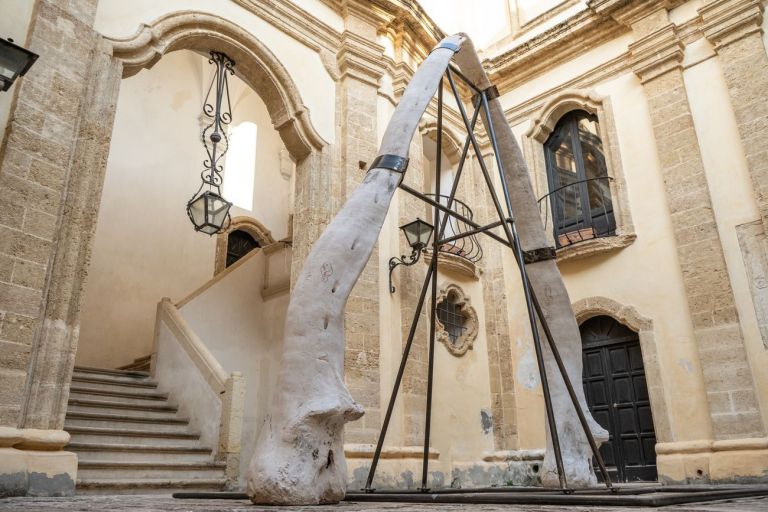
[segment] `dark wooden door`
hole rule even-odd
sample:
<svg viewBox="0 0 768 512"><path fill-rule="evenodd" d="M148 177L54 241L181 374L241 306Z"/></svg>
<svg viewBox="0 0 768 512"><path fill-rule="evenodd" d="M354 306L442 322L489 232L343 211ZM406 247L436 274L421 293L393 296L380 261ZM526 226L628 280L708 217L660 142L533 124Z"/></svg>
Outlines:
<svg viewBox="0 0 768 512"><path fill-rule="evenodd" d="M642 481L653 481L657 479L655 448L656 441L639 340L636 333L609 317L600 315L585 322L580 327L583 346L583 383L589 407L596 421L610 433L609 441L601 446L601 452L608 467L611 479L619 482Z"/></svg>

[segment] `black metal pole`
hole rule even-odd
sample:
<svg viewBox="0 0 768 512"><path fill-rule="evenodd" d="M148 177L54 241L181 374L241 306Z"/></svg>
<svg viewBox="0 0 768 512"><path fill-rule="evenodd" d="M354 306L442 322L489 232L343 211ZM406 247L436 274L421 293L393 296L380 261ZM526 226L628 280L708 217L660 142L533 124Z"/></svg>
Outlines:
<svg viewBox="0 0 768 512"><path fill-rule="evenodd" d="M423 194L404 184L400 184L399 187L406 192L422 200L428 204L439 209L449 217L452 216L460 220L470 226L477 229L481 229L483 226L452 210L439 203L430 197L428 197ZM512 244L503 238L490 231L482 231L479 231L498 242L512 249ZM460 175L457 171L457 177Z"/></svg>
<svg viewBox="0 0 768 512"><path fill-rule="evenodd" d="M530 292L535 310L540 321L554 358L559 370L563 377L567 390L575 409L581 425L587 438L594 456L604 480L606 487L613 492L615 491L603 459L593 435L590 429L585 415L578 402L573 386L554 340L553 336L544 315L534 290L530 287Z"/></svg>
<svg viewBox="0 0 768 512"><path fill-rule="evenodd" d="M431 296L430 323L428 354L428 363L427 386L422 469L422 484L420 490L426 493L429 489L427 480L428 475L431 422L431 415L434 369L434 360L437 284L437 275L439 243L440 236L433 236L433 250L431 264L432 269ZM439 200L440 196L442 151L442 125L443 103L443 81L441 77L438 89L437 132L435 170L435 197ZM433 208L434 226L440 225L440 208Z"/></svg>
<svg viewBox="0 0 768 512"><path fill-rule="evenodd" d="M563 491L569 492L566 478L557 428L555 420L550 389L546 369L541 341L533 305L530 285L515 223L508 225L507 234L512 236L513 249L520 273L537 360L545 403L548 424L551 436L560 486ZM500 155L494 127L486 93L482 92L480 96L487 122L489 137L501 180L503 193L509 217L513 217L513 210ZM486 176L496 208L500 208L490 176ZM488 170L483 166L484 175ZM547 322L542 317L541 322Z"/></svg>
<svg viewBox="0 0 768 512"><path fill-rule="evenodd" d="M440 245L448 243L464 238L475 235L494 228L501 226L505 221L496 221L494 222L476 229L469 230L458 234L451 237L440 240ZM506 219L507 221L511 221L513 219Z"/></svg>
<svg viewBox="0 0 768 512"><path fill-rule="evenodd" d="M560 487L564 491L568 492L567 485L553 409L539 333L533 306L529 291L528 280L522 253L514 222L508 223L504 222L504 227L508 240L512 245L521 275L531 330L535 348L544 398L548 425L551 433ZM500 157L486 94L484 90L480 95L487 121L489 136L502 179L502 184L509 217L513 216L509 195L503 175L503 168ZM489 172L483 160L479 146L473 136L473 146L499 218L503 220L505 216L502 210ZM466 113L461 103L454 83L449 72L448 76L451 86L458 103L458 108L466 124Z"/></svg>
<svg viewBox="0 0 768 512"><path fill-rule="evenodd" d="M372 492L375 490L371 486L382 450L383 444L393 411L396 399L401 383L407 361L413 341L418 322L431 278L433 274L433 267L430 265L422 287L403 353L393 389L379 436L364 490L366 492Z"/></svg>

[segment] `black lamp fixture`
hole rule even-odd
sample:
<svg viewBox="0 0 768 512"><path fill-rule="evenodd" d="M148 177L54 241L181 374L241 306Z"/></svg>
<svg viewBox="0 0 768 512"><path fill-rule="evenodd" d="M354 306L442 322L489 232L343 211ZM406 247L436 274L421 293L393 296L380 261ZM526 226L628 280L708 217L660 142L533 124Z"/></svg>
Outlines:
<svg viewBox="0 0 768 512"><path fill-rule="evenodd" d="M0 91L7 91L15 81L18 76L23 76L37 59L38 55L22 47L15 44L11 38L4 40L0 38Z"/></svg>
<svg viewBox="0 0 768 512"><path fill-rule="evenodd" d="M231 121L231 107L228 86L228 75L234 75L235 62L223 53L211 51L209 63L216 65L216 71L209 87L203 107L203 112L212 122L202 130L202 141L208 156L204 163L204 169L201 174L202 184L187 204L187 213L195 229L211 236L226 230L231 222L230 210L232 203L223 198L221 188L223 183L221 159L228 150L228 140L225 128ZM213 91L215 95L213 105L210 98Z"/></svg>
<svg viewBox="0 0 768 512"><path fill-rule="evenodd" d="M392 271L399 265L411 266L417 262L420 258L421 253L428 243L431 237L434 227L418 218L417 219L400 227L404 234L408 243L412 250L411 254L407 256L403 254L400 258L394 257L389 260L389 283L390 293L394 293L396 289L392 284Z"/></svg>

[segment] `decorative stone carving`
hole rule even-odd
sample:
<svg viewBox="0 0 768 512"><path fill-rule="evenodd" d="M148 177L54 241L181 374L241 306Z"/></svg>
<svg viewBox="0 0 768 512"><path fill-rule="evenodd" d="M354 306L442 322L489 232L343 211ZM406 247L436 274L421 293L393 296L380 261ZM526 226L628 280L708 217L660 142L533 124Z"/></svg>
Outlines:
<svg viewBox="0 0 768 512"><path fill-rule="evenodd" d="M455 356L462 356L469 350L473 349L473 344L477 336L479 323L477 314L475 310L471 305L470 300L459 286L454 284L449 284L441 289L437 297L436 303L438 306L437 312L438 328L436 332L437 336L437 341L444 344L449 353ZM463 317L462 333L455 339L453 339L441 317L441 304L446 301L456 306L456 313Z"/></svg>

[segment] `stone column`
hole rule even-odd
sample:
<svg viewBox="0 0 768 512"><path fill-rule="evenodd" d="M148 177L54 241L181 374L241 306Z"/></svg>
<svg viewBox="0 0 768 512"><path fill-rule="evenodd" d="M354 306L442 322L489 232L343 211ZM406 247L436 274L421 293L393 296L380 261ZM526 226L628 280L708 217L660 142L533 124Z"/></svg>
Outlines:
<svg viewBox="0 0 768 512"><path fill-rule="evenodd" d="M38 428L61 428L56 405L50 403L49 418L41 422L28 422L23 412L25 395L28 411L31 396L21 391L32 387L41 348L46 345L49 332L42 320L50 310L52 270L62 219L72 207L65 200L78 138L83 96L88 85L91 59L97 35L91 30L97 1L70 2L63 0L39 0L26 45L41 56L20 84L3 146L0 152L0 188L5 192L0 208L0 269L0 336L3 353L0 364L0 424L12 426L34 426ZM66 319L60 317L59 327L67 330Z"/></svg>
<svg viewBox="0 0 768 512"><path fill-rule="evenodd" d="M689 310L702 367L714 439L760 437L764 432L748 362L732 289L714 214L698 141L694 127L684 83L682 70L683 46L664 8L627 20L635 33L636 41L630 45L631 67L643 84L657 146Z"/></svg>
<svg viewBox="0 0 768 512"><path fill-rule="evenodd" d="M764 7L760 0L714 0L698 10L702 18L704 35L714 46L718 54L746 156L764 231L768 232L768 103L765 98L768 87L768 57L762 37L763 33L762 27Z"/></svg>
<svg viewBox="0 0 768 512"><path fill-rule="evenodd" d="M113 70L109 53L98 48L100 38L92 29L97 1L37 0L26 46L41 56L19 84L4 142L0 150L0 188L5 192L0 207L0 385L0 425L24 428L13 431L15 449L25 451L25 465L14 468L12 476L24 475L22 488L7 489L7 460L0 461L0 494L29 492L38 495L73 493L77 460L75 455L61 450L70 439L62 430L77 337L77 316L84 268L98 204L86 204L83 191L100 185L106 154L97 150L104 137L109 137L120 70ZM103 93L93 102L83 101L94 87ZM44 452L38 452L40 445L23 439L49 439Z"/></svg>
<svg viewBox="0 0 768 512"><path fill-rule="evenodd" d="M376 23L365 10L354 2L345 2L343 6L345 26L337 59L341 78L337 87L337 114L339 157L340 164L337 183L333 185L334 193L338 193L338 206L344 205L345 200L361 182L378 149L377 122L377 96L380 79L384 71L380 58L384 49L376 43ZM378 247L376 247L349 298L346 308L346 338L345 381L354 399L366 409L362 419L348 424L345 433L345 443L375 443L380 427L379 353L380 349L379 322L379 264Z"/></svg>

